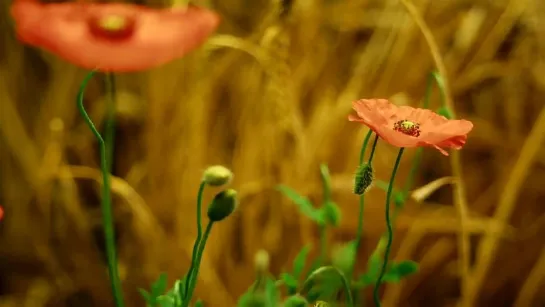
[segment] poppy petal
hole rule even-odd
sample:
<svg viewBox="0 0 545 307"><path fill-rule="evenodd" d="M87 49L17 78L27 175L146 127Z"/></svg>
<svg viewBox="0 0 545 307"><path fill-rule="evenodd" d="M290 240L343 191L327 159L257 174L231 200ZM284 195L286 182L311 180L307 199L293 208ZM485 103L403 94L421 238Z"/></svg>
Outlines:
<svg viewBox="0 0 545 307"><path fill-rule="evenodd" d="M160 66L184 55L201 45L219 24L219 18L214 12L194 7L183 9L169 9L157 10L138 5L120 4L67 3L55 4L44 4L22 0L15 0L12 10L18 36L23 42L45 49L83 68L114 72L128 72L146 70ZM106 36L98 36L94 31L91 23L94 19L117 16L134 21L134 32L124 39L113 40Z"/></svg>

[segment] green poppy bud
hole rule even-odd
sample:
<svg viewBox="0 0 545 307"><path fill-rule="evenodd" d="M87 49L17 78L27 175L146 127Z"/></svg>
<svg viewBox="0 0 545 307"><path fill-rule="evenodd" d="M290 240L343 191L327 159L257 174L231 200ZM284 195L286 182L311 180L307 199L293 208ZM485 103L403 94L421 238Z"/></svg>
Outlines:
<svg viewBox="0 0 545 307"><path fill-rule="evenodd" d="M208 207L207 215L210 221L217 222L223 220L234 212L237 206L237 192L233 189L227 189L217 194L212 201Z"/></svg>
<svg viewBox="0 0 545 307"><path fill-rule="evenodd" d="M231 181L233 177L233 173L227 168L223 166L219 165L215 165L207 168L204 172L202 180L209 186L221 186L227 184Z"/></svg>
<svg viewBox="0 0 545 307"><path fill-rule="evenodd" d="M357 170L354 181L354 193L358 195L360 195L364 194L371 185L373 181L373 169L371 165L366 163L365 163L361 165L360 165Z"/></svg>

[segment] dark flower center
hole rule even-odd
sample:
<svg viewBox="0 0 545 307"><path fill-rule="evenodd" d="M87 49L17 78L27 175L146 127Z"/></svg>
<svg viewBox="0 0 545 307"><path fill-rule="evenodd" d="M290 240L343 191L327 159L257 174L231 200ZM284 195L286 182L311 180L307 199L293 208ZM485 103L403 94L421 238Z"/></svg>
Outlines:
<svg viewBox="0 0 545 307"><path fill-rule="evenodd" d="M95 36L106 39L124 39L129 37L133 34L135 26L135 19L125 16L112 14L110 15L94 17L89 20L89 24L91 31Z"/></svg>
<svg viewBox="0 0 545 307"><path fill-rule="evenodd" d="M400 120L394 124L394 130L402 133L408 135L415 137L419 137L421 132L420 129L420 125L417 123L407 120Z"/></svg>

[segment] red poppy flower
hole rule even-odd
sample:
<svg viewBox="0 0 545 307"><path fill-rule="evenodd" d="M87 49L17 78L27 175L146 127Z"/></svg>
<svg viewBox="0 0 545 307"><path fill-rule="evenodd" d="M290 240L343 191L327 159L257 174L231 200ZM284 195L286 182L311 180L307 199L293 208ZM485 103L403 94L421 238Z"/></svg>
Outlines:
<svg viewBox="0 0 545 307"><path fill-rule="evenodd" d="M16 26L17 35L21 41L49 51L80 67L108 72L129 72L145 70L157 67L183 56L203 44L219 24L219 17L213 12L205 9L193 7L184 8L154 9L143 6L128 4L106 4L79 2L43 4L35 0L14 0L11 10Z"/></svg>
<svg viewBox="0 0 545 307"><path fill-rule="evenodd" d="M450 120L427 109L423 109L406 106L397 106L385 99L363 99L353 102L353 108L358 115L350 115L349 120L363 123L371 129L384 140L394 146L406 148L427 146L434 147L440 151L443 155L449 155L445 148L461 149L465 143L467 138L467 134L472 130L473 125L470 121L464 120Z"/></svg>
<svg viewBox="0 0 545 307"><path fill-rule="evenodd" d="M2 221L4 215L4 211L2 206L0 206L0 221Z"/></svg>

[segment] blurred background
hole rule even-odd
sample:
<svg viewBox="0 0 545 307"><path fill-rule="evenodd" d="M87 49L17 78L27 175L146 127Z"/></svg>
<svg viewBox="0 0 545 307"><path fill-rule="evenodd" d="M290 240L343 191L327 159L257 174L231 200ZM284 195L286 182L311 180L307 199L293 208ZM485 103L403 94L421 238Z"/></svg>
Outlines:
<svg viewBox="0 0 545 307"><path fill-rule="evenodd" d="M208 45L182 59L150 72L119 75L116 142L113 189L119 259L127 306L144 306L136 290L147 287L162 272L168 272L170 282L186 273L195 236L195 200L202 171L209 165L224 164L236 173L232 186L239 191L241 204L236 214L215 227L206 249L196 294L210 306L232 306L255 278L253 258L258 249L268 250L274 275L289 267L304 242L318 244L317 228L273 188L278 184L286 184L317 202L321 199L319 163L328 163L332 176L334 197L344 213L341 225L328 237L331 246L352 240L356 232L358 199L351 191L360 147L367 129L347 121L353 99L377 97L388 98L397 104L420 105L428 75L438 67L447 74L448 100L452 102L457 115L476 124L463 151L448 158L431 148L425 151L416 187L461 172L460 185L444 178L430 195L415 194L397 221L393 257L421 262L421 272L396 285L386 286L383 306L545 306L545 107L545 2L538 0L290 0L215 0L210 5L223 17L220 29ZM0 201L5 211L0 227L0 306L112 306L103 249L100 207L100 178L97 143L77 113L75 95L86 72L44 51L24 46L16 40L9 14L10 1L2 1L0 8ZM367 258L384 230L384 191L372 188L366 197L365 235L357 270L364 270ZM105 111L100 78L95 78L86 93L85 105L99 128ZM378 178L387 182L397 150L379 141L374 167ZM407 150L398 178L399 185L406 176L414 150ZM168 6L167 1L138 1L156 8ZM471 250L465 262L460 247L467 242ZM432 109L440 106L439 92L433 91ZM467 236L460 240L462 215ZM205 204L217 191L207 190Z"/></svg>

